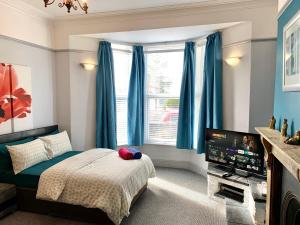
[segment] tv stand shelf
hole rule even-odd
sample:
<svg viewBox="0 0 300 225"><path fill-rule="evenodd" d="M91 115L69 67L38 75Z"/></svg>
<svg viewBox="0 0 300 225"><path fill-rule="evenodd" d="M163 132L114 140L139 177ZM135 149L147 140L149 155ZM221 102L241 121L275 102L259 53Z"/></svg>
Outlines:
<svg viewBox="0 0 300 225"><path fill-rule="evenodd" d="M240 176L236 174L233 173L233 175L229 177L224 177L222 176L228 172L220 168L219 165L214 165L216 164L209 163L208 170L207 174L221 178L225 180L231 181L239 184L248 186L252 183L260 183L266 179L261 179L257 177L250 176L248 177Z"/></svg>
<svg viewBox="0 0 300 225"><path fill-rule="evenodd" d="M266 180L255 177L245 177L239 176L235 174L229 177L224 177L222 176L228 172L221 169L215 164L209 163L207 174L208 182L208 196L216 201L223 203L227 205L232 206L243 207L248 209L253 218L255 218L256 210L256 206L255 201L260 200L264 201L265 199L259 187L260 184ZM222 196L221 186L230 186L234 189L235 188L239 189L243 191L242 200L234 199L234 196L230 197L229 193L226 197L226 193Z"/></svg>

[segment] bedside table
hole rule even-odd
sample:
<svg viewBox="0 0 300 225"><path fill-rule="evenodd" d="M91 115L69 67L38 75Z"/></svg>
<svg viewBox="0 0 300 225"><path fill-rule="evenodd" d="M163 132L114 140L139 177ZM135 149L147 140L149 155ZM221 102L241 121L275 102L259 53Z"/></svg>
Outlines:
<svg viewBox="0 0 300 225"><path fill-rule="evenodd" d="M17 207L16 200L16 189L15 185L9 184L0 183L0 218L2 218L8 214L13 212L16 211Z"/></svg>

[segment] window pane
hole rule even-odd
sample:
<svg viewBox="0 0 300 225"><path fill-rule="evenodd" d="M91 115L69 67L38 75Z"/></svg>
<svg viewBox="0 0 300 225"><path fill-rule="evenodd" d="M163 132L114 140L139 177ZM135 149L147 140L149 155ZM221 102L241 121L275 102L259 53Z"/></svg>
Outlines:
<svg viewBox="0 0 300 225"><path fill-rule="evenodd" d="M147 89L147 94L152 95L158 94L166 96L175 96L179 97L180 91L181 82L183 66L183 52L167 52L165 53L153 53L147 55L147 79L148 84Z"/></svg>
<svg viewBox="0 0 300 225"><path fill-rule="evenodd" d="M149 112L148 121L148 141L152 143L169 144L175 144L176 142L178 116L179 98L153 98L149 97L148 100L148 114Z"/></svg>
<svg viewBox="0 0 300 225"><path fill-rule="evenodd" d="M131 54L125 52L117 51L113 51L114 57L115 80L116 96L127 96L128 94L128 90L130 74L131 66Z"/></svg>
<svg viewBox="0 0 300 225"><path fill-rule="evenodd" d="M127 112L128 90L130 76L131 64L131 54L125 52L119 51L113 51L114 57L115 82L116 96L117 119L117 144L119 145L123 145L127 144Z"/></svg>
<svg viewBox="0 0 300 225"><path fill-rule="evenodd" d="M146 130L145 139L147 143L176 145L177 128L179 108L179 100L183 66L183 52L166 52L164 53L152 53L147 55L147 67L146 98Z"/></svg>
<svg viewBox="0 0 300 225"><path fill-rule="evenodd" d="M127 98L118 97L116 98L117 110L117 144L119 145L123 145L127 144Z"/></svg>

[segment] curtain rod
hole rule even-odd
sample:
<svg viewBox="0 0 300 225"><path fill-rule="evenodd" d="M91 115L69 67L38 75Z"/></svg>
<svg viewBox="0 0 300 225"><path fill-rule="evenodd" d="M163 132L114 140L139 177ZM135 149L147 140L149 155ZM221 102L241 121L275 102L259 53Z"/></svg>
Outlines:
<svg viewBox="0 0 300 225"><path fill-rule="evenodd" d="M175 41L158 42L148 43L133 43L118 41L111 39L100 39L100 41L107 41L113 44L127 45L128 46L140 45L145 47L159 45L166 45L177 44L181 44L189 41L193 41L195 42L200 41L204 41L207 37L209 35L213 33L211 31L211 33L201 36L190 39L187 39Z"/></svg>

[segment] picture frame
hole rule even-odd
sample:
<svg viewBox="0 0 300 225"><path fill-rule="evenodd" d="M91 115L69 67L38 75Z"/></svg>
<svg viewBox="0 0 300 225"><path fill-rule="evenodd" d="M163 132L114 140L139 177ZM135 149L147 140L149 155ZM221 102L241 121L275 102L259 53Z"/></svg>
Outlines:
<svg viewBox="0 0 300 225"><path fill-rule="evenodd" d="M300 9L297 14L285 25L283 32L283 91L287 92L296 91L300 91Z"/></svg>
<svg viewBox="0 0 300 225"><path fill-rule="evenodd" d="M21 131L28 130L33 128L32 101L32 88L31 71L30 67L22 65L13 64L0 62L0 125L0 135L15 132Z"/></svg>

